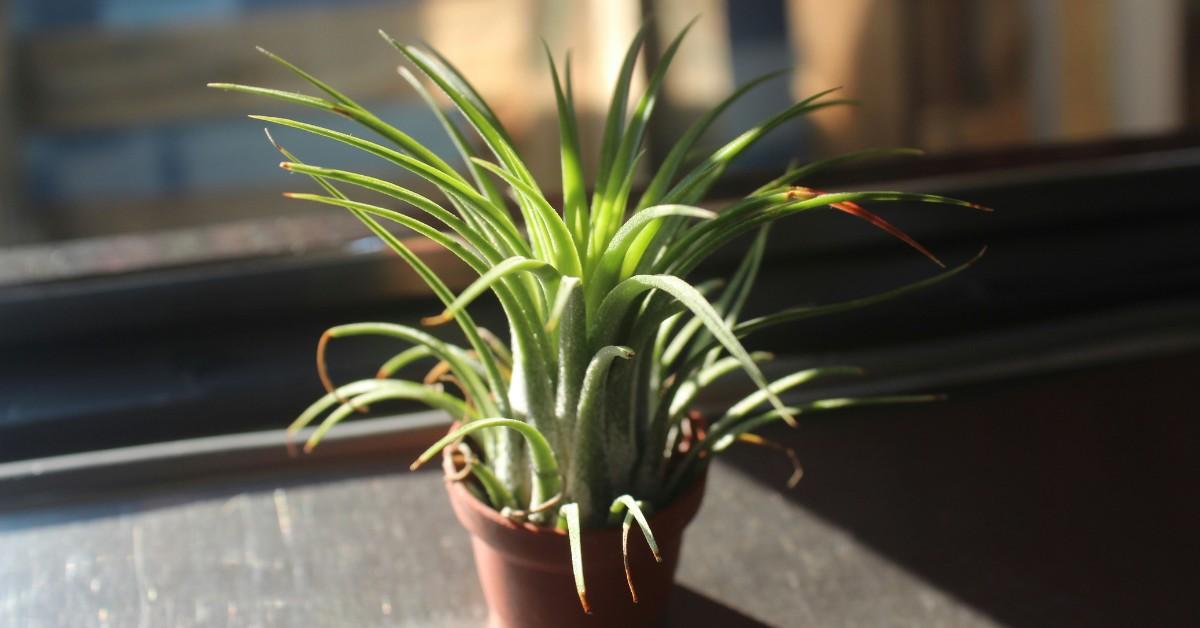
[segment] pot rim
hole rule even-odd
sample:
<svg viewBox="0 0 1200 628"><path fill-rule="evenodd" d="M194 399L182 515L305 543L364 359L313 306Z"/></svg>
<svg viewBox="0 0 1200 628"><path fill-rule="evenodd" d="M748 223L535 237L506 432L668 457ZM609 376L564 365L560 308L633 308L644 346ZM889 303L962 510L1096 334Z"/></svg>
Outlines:
<svg viewBox="0 0 1200 628"><path fill-rule="evenodd" d="M464 480L452 480L443 476L443 480L449 485L447 489L454 493L454 499L493 524L514 530L520 530L542 536L567 537L566 531L553 526L539 526L527 521L519 523L503 515L488 504L479 499L463 485ZM699 500L694 498L697 494L703 495L706 484L706 474L702 474L688 489L680 493L664 508L656 509L650 518L652 522L661 518L667 518L679 511L690 509L698 510ZM604 530L619 530L621 526L603 526L582 528L581 533ZM682 518L690 519L694 512Z"/></svg>

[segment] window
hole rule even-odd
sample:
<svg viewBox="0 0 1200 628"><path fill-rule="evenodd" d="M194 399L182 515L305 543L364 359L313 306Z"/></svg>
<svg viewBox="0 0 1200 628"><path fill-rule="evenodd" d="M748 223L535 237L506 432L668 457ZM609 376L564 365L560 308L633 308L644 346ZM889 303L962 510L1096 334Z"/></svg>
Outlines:
<svg viewBox="0 0 1200 628"><path fill-rule="evenodd" d="M794 68L727 111L702 142L706 151L807 94L837 85L862 106L828 111L778 128L729 172L729 194L777 173L792 159L808 160L870 146L918 146L932 155L919 163L852 170L859 179L890 180L917 174L977 171L1075 156L1189 147L1200 113L1193 77L1198 70L1195 2L1113 0L1100 9L1083 2L922 2L727 1L385 0L185 0L13 0L0 12L0 310L0 340L10 357L0 430L81 420L110 444L279 424L297 402L247 406L309 380L307 351L322 326L368 313L391 318L429 314L410 272L379 249L357 223L334 211L289 202L278 193L308 184L277 170L278 157L247 112L273 113L339 126L338 120L268 101L204 89L205 82L225 80L300 90L305 86L252 48L260 44L335 84L446 156L453 154L434 117L393 70L400 57L373 34L381 26L399 39L431 42L457 63L498 110L538 178L552 189L558 173L554 104L539 34L559 58L570 48L585 146L596 146L612 78L643 11L656 14L647 43L655 58L696 13L700 15L668 75L643 162L648 171L695 118L740 85L771 69ZM396 177L378 160L302 134L279 131L276 139L306 159ZM835 227L799 232L778 263L785 269L800 249L822 252L863 243ZM1133 210L1123 207L1108 213L1016 212L996 225L1031 231ZM73 446L47 436L38 448L0 437L7 458L100 444L82 437ZM987 242L978 225L931 226L925 235L961 242ZM163 424L150 417L167 409L189 418ZM137 414L144 431L113 429ZM643 68L634 91L639 94L653 68Z"/></svg>

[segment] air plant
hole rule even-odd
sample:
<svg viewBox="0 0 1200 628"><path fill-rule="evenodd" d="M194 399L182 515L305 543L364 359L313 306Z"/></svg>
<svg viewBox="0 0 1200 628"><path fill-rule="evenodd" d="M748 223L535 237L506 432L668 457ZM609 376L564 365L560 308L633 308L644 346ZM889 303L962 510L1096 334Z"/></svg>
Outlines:
<svg viewBox="0 0 1200 628"><path fill-rule="evenodd" d="M670 42L630 110L631 81L646 33L644 26L628 47L613 92L593 178L585 177L568 55L561 74L546 47L557 107L561 163L561 206L554 207L521 158L509 133L482 97L449 61L432 49L402 44L380 32L414 69L399 68L400 76L428 103L461 156L463 171L326 83L272 53L261 51L310 83L320 96L222 82L210 87L264 96L322 110L353 120L380 138L373 140L284 117L253 115L254 119L320 136L360 149L428 182L441 193L438 201L394 182L340 169L303 163L284 149L283 169L312 177L323 193L287 193L292 198L345 208L410 265L445 307L424 325L457 324L465 344L455 345L418 328L385 322L351 323L326 330L318 345L318 368L327 392L290 426L293 433L325 416L304 447L308 451L338 422L376 402L408 398L448 412L462 424L418 457L414 469L452 445L459 477L472 476L475 495L509 517L566 528L580 600L587 606L579 542L580 528L622 524L626 540L634 522L655 549L649 516L693 483L713 456L738 441L771 445L754 431L778 420L794 425L797 415L854 405L930 400L928 395L826 399L788 406L779 397L791 388L822 377L858 372L852 367L815 367L769 382L759 366L772 356L746 350L742 338L778 324L865 307L942 281L964 270L971 262L924 280L858 300L819 306L800 306L751 319L741 313L764 257L770 223L785 217L831 209L864 219L941 264L934 255L860 202L910 201L979 207L947 197L899 192L823 192L796 185L815 172L843 162L913 152L904 150L868 151L788 168L782 175L717 212L697 206L733 160L782 123L815 111L850 102L825 91L807 98L753 126L694 164L690 159L699 139L730 105L781 71L748 82L691 125L662 161L639 196L633 192L647 129L666 73L687 29ZM334 387L325 369L325 350L330 339L365 335L383 336L412 345L381 366L377 377ZM739 370L749 376L757 390L708 422L706 437L681 452L693 400L704 387ZM394 222L440 245L476 272L479 278L457 295L383 223ZM692 283L686 278L711 254L750 231L756 234L743 261L726 283ZM508 318L507 342L474 323L467 306L490 290ZM412 206L423 219L347 196L348 188L368 190ZM445 94L483 145L441 110L419 75ZM394 379L396 371L422 359L435 365L423 382Z"/></svg>

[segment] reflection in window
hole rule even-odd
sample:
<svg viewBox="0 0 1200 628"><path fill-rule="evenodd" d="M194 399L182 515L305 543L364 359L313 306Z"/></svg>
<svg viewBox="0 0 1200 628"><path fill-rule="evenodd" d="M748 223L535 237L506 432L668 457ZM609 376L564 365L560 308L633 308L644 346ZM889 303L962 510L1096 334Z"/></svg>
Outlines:
<svg viewBox="0 0 1200 628"><path fill-rule="evenodd" d="M1188 117L1185 75L1196 71L1185 50L1197 5L1183 0L1030 1L941 0L913 3L885 0L678 0L636 1L476 0L13 0L0 7L0 132L8 139L0 149L0 244L11 283L57 259L65 270L40 277L70 276L74 265L123 270L135 249L142 264L195 262L207 252L247 255L282 254L334 245L361 235L351 221L279 199L278 192L307 184L276 170L277 157L245 112L279 113L336 127L339 120L275 103L204 89L206 81L221 80L304 90L304 85L252 50L259 43L325 78L449 158L454 155L432 116L391 70L400 58L373 34L381 26L402 40L431 42L453 59L495 106L541 181L550 189L559 175L554 107L539 36L560 56L571 49L584 143L595 147L612 77L644 7L656 13L650 48L656 52L696 14L701 14L669 77L645 159L652 164L694 117L745 81L767 71L793 66L793 75L764 86L716 125L705 142L710 149L801 96L836 85L865 104L788 125L734 166L746 170L778 170L787 160L872 146L910 145L943 152L1179 131ZM305 160L397 177L375 159L305 134L279 132L279 139ZM164 232L173 236L157 244L126 240L48 251L37 243Z"/></svg>

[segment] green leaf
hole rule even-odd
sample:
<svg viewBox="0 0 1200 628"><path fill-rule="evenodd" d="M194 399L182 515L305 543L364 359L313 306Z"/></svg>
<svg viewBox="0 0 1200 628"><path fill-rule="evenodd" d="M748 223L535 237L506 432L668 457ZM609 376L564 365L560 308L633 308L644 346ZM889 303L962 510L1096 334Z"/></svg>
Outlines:
<svg viewBox="0 0 1200 628"><path fill-rule="evenodd" d="M795 414L852 407L879 405L891 405L905 403L923 403L944 400L946 396L935 394L922 394L918 395L901 395L853 398L835 398L818 400L802 405L789 408ZM782 419L778 410L771 410L759 415L724 425L720 431L713 431L698 449L710 449L714 452L719 452L733 444L739 434L751 432L771 422Z"/></svg>
<svg viewBox="0 0 1200 628"><path fill-rule="evenodd" d="M734 159L752 146L774 129L791 119L827 107L854 103L856 101L845 99L820 101L819 99L835 90L826 90L803 100L747 130L720 148L688 174L663 197L665 202L690 202L705 195L715 179L712 175L719 174Z"/></svg>
<svg viewBox="0 0 1200 628"><path fill-rule="evenodd" d="M590 362L586 371L581 390L577 413L581 421L595 417L598 418L595 409L604 396L604 381L613 360L617 358L628 359L633 357L634 351L628 347L618 346L603 346L595 355Z"/></svg>
<svg viewBox="0 0 1200 628"><path fill-rule="evenodd" d="M614 500L610 509L610 516L619 517L624 510L625 514L622 524L622 552L626 578L633 602L637 604L638 600L633 583L629 562L629 555L628 540L631 527L631 518L636 520L651 551L656 561L661 564L663 560L649 524L642 510L642 503L636 500L631 496L627 494L620 496Z"/></svg>
<svg viewBox="0 0 1200 628"><path fill-rule="evenodd" d="M758 226L798 213L843 204L864 201L910 201L961 206L986 211L991 211L976 204L943 196L897 192L863 192L819 193L813 190L800 189L764 196L749 197L722 212L717 219L694 225L669 247L659 262L667 273L685 275L714 251L743 233Z"/></svg>
<svg viewBox="0 0 1200 628"><path fill-rule="evenodd" d="M377 379L369 379L354 382L341 386L334 392L327 393L309 406L299 415L287 429L289 437L303 429L316 418L330 409L340 404L345 399L378 389L387 382Z"/></svg>
<svg viewBox="0 0 1200 628"><path fill-rule="evenodd" d="M445 172L458 176L456 171L431 151L410 136L384 122L369 112L356 106L350 106L294 92L228 83L209 83L207 87L267 97L325 110L352 119L396 144L419 159Z"/></svg>
<svg viewBox="0 0 1200 628"><path fill-rule="evenodd" d="M398 399L405 399L418 401L433 408L444 410L456 418L464 419L474 415L462 401L430 386L405 381L391 380L383 380L383 385L375 389L356 396L351 402L343 403L327 417L308 439L304 447L306 453L311 452L329 431L337 424L358 409L380 401Z"/></svg>
<svg viewBox="0 0 1200 628"><path fill-rule="evenodd" d="M882 148L868 149L815 161L798 167L790 168L781 176L761 186L750 195L753 196L777 191L818 172L856 161L903 156L919 156L925 154L921 149L899 147L901 148Z"/></svg>
<svg viewBox="0 0 1200 628"><path fill-rule="evenodd" d="M528 255L530 250L502 206L496 206L469 186L465 181L444 172L410 156L358 137L306 123L279 117L251 115L250 118L296 129L340 142L370 153L419 176L431 182L453 199L459 200L496 231L507 247L506 253Z"/></svg>
<svg viewBox="0 0 1200 628"><path fill-rule="evenodd" d="M559 127L563 206L563 217L571 234L579 257L583 259L586 253L590 220L588 213L585 184L578 130L578 125L570 93L570 58L569 53L564 65L565 79L568 88L565 92L560 81L558 71L548 46L543 40L543 45L550 68L554 87Z"/></svg>
<svg viewBox="0 0 1200 628"><path fill-rule="evenodd" d="M985 246L968 262L929 278L910 283L894 289L868 296L836 303L814 306L800 306L789 308L773 314L744 321L736 325L734 330L740 338L777 324L850 311L885 302L938 284L960 274L977 263L987 251Z"/></svg>
<svg viewBox="0 0 1200 628"><path fill-rule="evenodd" d="M693 377L680 377L675 392L669 396L672 400L668 408L668 415L672 421L686 411L699 392L721 377L740 369L740 362L734 357L725 357L698 371ZM774 353L758 351L750 354L752 359L757 363L765 362L774 359Z"/></svg>
<svg viewBox="0 0 1200 628"><path fill-rule="evenodd" d="M546 438L533 426L522 421L506 418L483 418L472 420L442 438L420 455L410 467L414 470L435 456L451 443L480 430L502 427L514 430L522 436L529 445L530 459L533 465L535 490L534 503L541 503L558 494L561 489L561 480L554 452Z"/></svg>
<svg viewBox="0 0 1200 628"><path fill-rule="evenodd" d="M283 58L271 52L260 46L255 47L261 53L276 62L284 66L297 75L322 91L339 103L343 105L361 109L359 105L347 96L324 82Z"/></svg>
<svg viewBox="0 0 1200 628"><path fill-rule="evenodd" d="M431 269L394 235L382 227L367 213L351 208L347 208L356 218L408 264L444 304L452 301L453 295L438 276ZM490 414L510 411L507 398L499 394L504 388L504 380L494 357L488 350L488 346L483 343L478 330L472 318L465 314L456 320L468 341L478 354L487 376L489 384L498 394L477 400L480 411ZM333 197L344 201L349 200L339 190L323 178L317 176L312 178ZM300 163L299 159L276 143L268 131L267 138L283 156L293 162Z"/></svg>
<svg viewBox="0 0 1200 628"><path fill-rule="evenodd" d="M467 166L479 191L485 195L495 207L501 208L506 206L504 198L499 191L477 166L469 160L477 155L456 124L452 122L420 80L406 68L401 66L397 68L398 73L418 94L437 118L451 140L463 161Z"/></svg>
<svg viewBox="0 0 1200 628"><path fill-rule="evenodd" d="M591 610L586 597L586 587L584 576L580 532L581 527L578 504L574 503L567 503L560 508L560 514L565 521L570 549L573 574L579 599L584 612L590 615Z"/></svg>
<svg viewBox="0 0 1200 628"><path fill-rule="evenodd" d="M499 511L505 509L516 509L518 505L515 499L491 469L484 462L474 459L470 466L470 471L480 483L488 497L489 503L493 508Z"/></svg>
<svg viewBox="0 0 1200 628"><path fill-rule="evenodd" d="M527 168L520 159L510 138L499 120L461 74L433 51L427 52L414 47L401 44L380 30L385 40L400 52L419 70L433 81L446 94L472 125L502 164L514 175L524 181L532 184L533 180Z"/></svg>
<svg viewBox="0 0 1200 628"><path fill-rule="evenodd" d="M348 171L283 161L279 166L285 170L344 182L400 200L427 213L449 227L465 239L469 240L481 253L498 256L499 252L467 225L462 219L432 200L409 189L382 179Z"/></svg>
<svg viewBox="0 0 1200 628"><path fill-rule="evenodd" d="M279 100L326 110L332 112L339 112L336 104L325 99L294 92L260 87L228 83L215 83L208 83L206 87L227 91L231 91L245 94L270 97Z"/></svg>
<svg viewBox="0 0 1200 628"><path fill-rule="evenodd" d="M606 381L613 362L617 358L628 360L635 354L631 348L619 346L605 346L595 353L588 365L579 392L573 446L567 484L573 496L583 510L584 520L595 521L604 504L600 501L607 498L605 490L609 471L615 466L620 466L610 458L624 454L630 451L607 451L604 445L607 431L611 426L605 426L603 408L607 393Z"/></svg>
<svg viewBox="0 0 1200 628"><path fill-rule="evenodd" d="M545 281L556 280L559 276L547 263L518 256L514 256L503 261L489 269L462 291L458 297L444 309L442 313L436 316L422 319L422 323L426 325L439 325L453 319L456 314L465 308L476 298L485 292L495 284L509 276L519 273L531 273L540 277Z"/></svg>
<svg viewBox="0 0 1200 628"><path fill-rule="evenodd" d="M406 326L388 323L363 322L336 326L326 331L325 337L332 338L366 335L377 335L393 337L413 344L426 346L441 360L445 360L450 366L454 374L464 385L468 394L475 400L487 399L487 389L475 371L467 361L464 353L459 349L423 331Z"/></svg>
<svg viewBox="0 0 1200 628"><path fill-rule="evenodd" d="M577 413L580 393L589 356L586 344L586 318L581 281L574 277L567 277L561 281L552 312L547 324L547 330L551 332L562 327L556 335L558 344L558 374L555 401L555 414L562 426L562 439L560 451L568 452L568 456L573 456L574 435L577 424ZM565 464L573 469L573 457L569 457Z"/></svg>
<svg viewBox="0 0 1200 628"><path fill-rule="evenodd" d="M559 322L563 316L565 311L571 306L571 300L574 293L581 288L582 284L580 278L576 277L566 276L560 281L558 290L546 321L545 328L548 333L553 332L557 329Z"/></svg>
<svg viewBox="0 0 1200 628"><path fill-rule="evenodd" d="M595 241L596 222L605 203L604 193L608 187L608 183L625 124L625 116L629 95L629 89L638 55L650 23L646 21L638 31L628 47L615 83L602 137L600 155L593 197L591 219L592 241L587 250L601 251L604 245Z"/></svg>
<svg viewBox="0 0 1200 628"><path fill-rule="evenodd" d="M341 206L368 214L378 215L406 226L445 248L481 274L488 271L488 263L456 240L416 219L376 206L345 199L306 194L287 194L288 197ZM508 316L510 324L520 339L527 344L531 353L538 356L547 356L548 347L539 325L528 319L528 312L536 311L535 299L540 298L541 294L531 294L516 284L510 287L500 284L495 287L498 297Z"/></svg>
<svg viewBox="0 0 1200 628"><path fill-rule="evenodd" d="M860 367L846 366L831 366L806 369L790 374L771 383L767 389L776 394L781 394L795 387L823 377L841 375L860 375L864 372ZM753 410L767 401L765 391L759 390L750 394L729 408L726 412L714 425L723 425L727 422L736 422Z"/></svg>
<svg viewBox="0 0 1200 628"><path fill-rule="evenodd" d="M418 360L433 356L432 351L427 347L418 345L405 350L397 354L384 363L379 369L376 375L376 379L386 379L402 368Z"/></svg>
<svg viewBox="0 0 1200 628"><path fill-rule="evenodd" d="M598 252L604 250L625 213L629 188L636 168L636 156L644 140L645 130L656 104L659 91L672 60L687 33L699 18L694 18L677 35L662 54L645 90L638 102L625 128L621 142L614 154L612 163L605 179L604 187L597 186L598 191L602 190L601 203L595 210L598 214L591 233L593 249Z"/></svg>
<svg viewBox="0 0 1200 628"><path fill-rule="evenodd" d="M647 186L637 205L639 209L658 203L667 190L677 171L691 151L695 144L721 113L755 87L780 76L787 74L791 70L779 70L762 75L741 86L733 93L694 122L676 142L659 167L655 175Z"/></svg>
<svg viewBox="0 0 1200 628"><path fill-rule="evenodd" d="M601 259L601 267L603 271L616 275L619 268L622 277L626 270L632 271L637 265L644 250L632 250L631 246L638 235L652 224L668 216L690 217L705 220L715 219L718 214L703 208L685 205L661 205L643 209L633 214L616 233L611 240Z"/></svg>
<svg viewBox="0 0 1200 628"><path fill-rule="evenodd" d="M769 225L764 225L749 248L721 296L714 305L715 309L722 314L729 324L734 324L755 280L765 252L767 238L769 234ZM702 322L698 319L689 320L665 349L661 357L663 364L670 364L680 357L689 346L694 347L688 357L696 355L705 344L706 337L703 333Z"/></svg>
<svg viewBox="0 0 1200 628"><path fill-rule="evenodd" d="M553 249L548 252L548 261L552 262L565 275L582 276L582 267L578 254L565 223L536 188L492 163L473 158L474 162L497 175L528 199L537 212L536 218L544 226L553 245Z"/></svg>
<svg viewBox="0 0 1200 628"><path fill-rule="evenodd" d="M735 323L754 285L765 254L770 225L760 226L759 231L725 290L715 305L718 310L725 316L726 321L731 324Z"/></svg>
<svg viewBox="0 0 1200 628"><path fill-rule="evenodd" d="M618 284L600 306L598 318L611 330L614 321L619 321L626 312L631 301L638 295L650 289L660 290L670 295L691 310L733 357L737 358L756 385L763 389L768 387L766 379L734 334L731 328L696 289L680 278L668 275L636 275ZM768 400L789 419L781 400L772 393L768 393ZM598 338L608 335L598 331Z"/></svg>
<svg viewBox="0 0 1200 628"><path fill-rule="evenodd" d="M426 52L412 46L404 46L380 30L381 35L445 93L473 126L509 174L536 190L536 183L528 169L520 158L510 138L500 122L466 80L444 59L435 52ZM549 227L543 224L544 217L525 195L518 195L518 204L524 216L532 244L532 256L552 262L552 255L567 255L564 251L551 250L550 236L546 231ZM568 272L567 267L559 266L568 274L578 275L580 272ZM535 196L541 196L539 191Z"/></svg>
<svg viewBox="0 0 1200 628"><path fill-rule="evenodd" d="M285 193L286 197L298 200L302 200L337 206L384 218L402 225L444 247L481 274L489 268L489 262L472 250L448 235L410 216L378 206L342 198L302 193ZM452 216L451 220L458 221L457 217Z"/></svg>
<svg viewBox="0 0 1200 628"><path fill-rule="evenodd" d="M684 481L697 471L697 466L707 459L702 457L710 452L719 453L734 443L741 434L748 433L774 421L781 420L785 415L778 409L773 409L759 415L723 426L720 432L712 431L697 446L690 449L684 457L674 468L665 484L668 495L678 489ZM849 407L903 403L919 403L942 400L944 395L898 395L860 398L855 399L843 398L818 400L805 404L786 408L792 416L814 411L830 410Z"/></svg>

